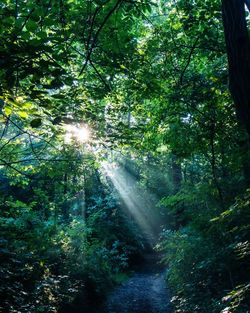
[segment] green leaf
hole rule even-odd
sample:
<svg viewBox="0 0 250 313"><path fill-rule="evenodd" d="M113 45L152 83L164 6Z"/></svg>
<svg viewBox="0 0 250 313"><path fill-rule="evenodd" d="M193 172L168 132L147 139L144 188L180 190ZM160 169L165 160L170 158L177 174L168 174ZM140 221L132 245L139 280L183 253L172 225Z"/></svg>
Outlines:
<svg viewBox="0 0 250 313"><path fill-rule="evenodd" d="M30 123L30 126L33 128L37 128L41 126L42 122L41 118L35 118L37 119L33 119Z"/></svg>
<svg viewBox="0 0 250 313"><path fill-rule="evenodd" d="M33 103L31 102L24 102L22 105L22 107L28 110L32 108L33 108Z"/></svg>
<svg viewBox="0 0 250 313"><path fill-rule="evenodd" d="M34 32L37 28L38 24L37 26L37 23L31 20L29 20L26 25L26 29L32 32Z"/></svg>
<svg viewBox="0 0 250 313"><path fill-rule="evenodd" d="M28 117L28 113L24 111L18 111L17 114L22 118L27 118Z"/></svg>
<svg viewBox="0 0 250 313"><path fill-rule="evenodd" d="M30 35L31 36L29 31L24 31L26 32L22 32L21 36L23 40L29 40L30 39Z"/></svg>
<svg viewBox="0 0 250 313"><path fill-rule="evenodd" d="M38 37L42 39L46 39L47 37L47 33L44 31L39 31L37 34Z"/></svg>
<svg viewBox="0 0 250 313"><path fill-rule="evenodd" d="M7 105L4 109L5 114L8 116L10 116L12 112L12 108L8 106Z"/></svg>

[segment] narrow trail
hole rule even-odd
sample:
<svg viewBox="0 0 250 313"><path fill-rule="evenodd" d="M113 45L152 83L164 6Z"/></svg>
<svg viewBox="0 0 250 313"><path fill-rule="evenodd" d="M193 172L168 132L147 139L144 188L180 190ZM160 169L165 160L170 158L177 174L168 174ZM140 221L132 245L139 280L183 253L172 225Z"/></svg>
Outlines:
<svg viewBox="0 0 250 313"><path fill-rule="evenodd" d="M170 297L164 279L164 269L157 264L157 257L154 255L149 255L145 257L145 263L136 269L134 275L125 282L119 287L112 291L104 304L102 313L171 313Z"/></svg>

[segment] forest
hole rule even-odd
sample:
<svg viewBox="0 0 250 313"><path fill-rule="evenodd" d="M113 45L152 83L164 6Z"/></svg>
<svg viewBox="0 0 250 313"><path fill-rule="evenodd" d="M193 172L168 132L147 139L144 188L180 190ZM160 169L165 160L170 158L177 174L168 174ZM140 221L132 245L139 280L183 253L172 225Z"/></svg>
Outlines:
<svg viewBox="0 0 250 313"><path fill-rule="evenodd" d="M250 0L0 0L0 265L0 312L6 313L250 313L250 37Z"/></svg>

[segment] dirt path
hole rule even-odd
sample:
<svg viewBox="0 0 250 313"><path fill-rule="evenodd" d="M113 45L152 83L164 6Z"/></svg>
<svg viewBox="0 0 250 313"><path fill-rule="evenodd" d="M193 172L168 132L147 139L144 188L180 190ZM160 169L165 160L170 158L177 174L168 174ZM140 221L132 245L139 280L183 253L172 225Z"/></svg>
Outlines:
<svg viewBox="0 0 250 313"><path fill-rule="evenodd" d="M136 270L133 276L119 287L112 291L108 297L106 303L105 302L103 312L108 313L171 313L170 303L168 291L165 284L164 275L164 270L158 266L155 256L149 256L145 263L140 268Z"/></svg>

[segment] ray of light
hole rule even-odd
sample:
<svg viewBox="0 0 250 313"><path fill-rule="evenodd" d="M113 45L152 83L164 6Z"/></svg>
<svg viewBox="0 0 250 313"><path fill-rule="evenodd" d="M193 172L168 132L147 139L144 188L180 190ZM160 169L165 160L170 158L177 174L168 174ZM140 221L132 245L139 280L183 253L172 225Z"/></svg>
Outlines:
<svg viewBox="0 0 250 313"><path fill-rule="evenodd" d="M137 180L129 173L123 168L119 166L114 163L102 162L102 171L104 175L108 176L114 187L125 205L127 211L132 217L143 231L147 235L153 240L157 230L160 224L159 216L154 212L153 207L153 202L154 196L148 192L143 191L137 184Z"/></svg>

